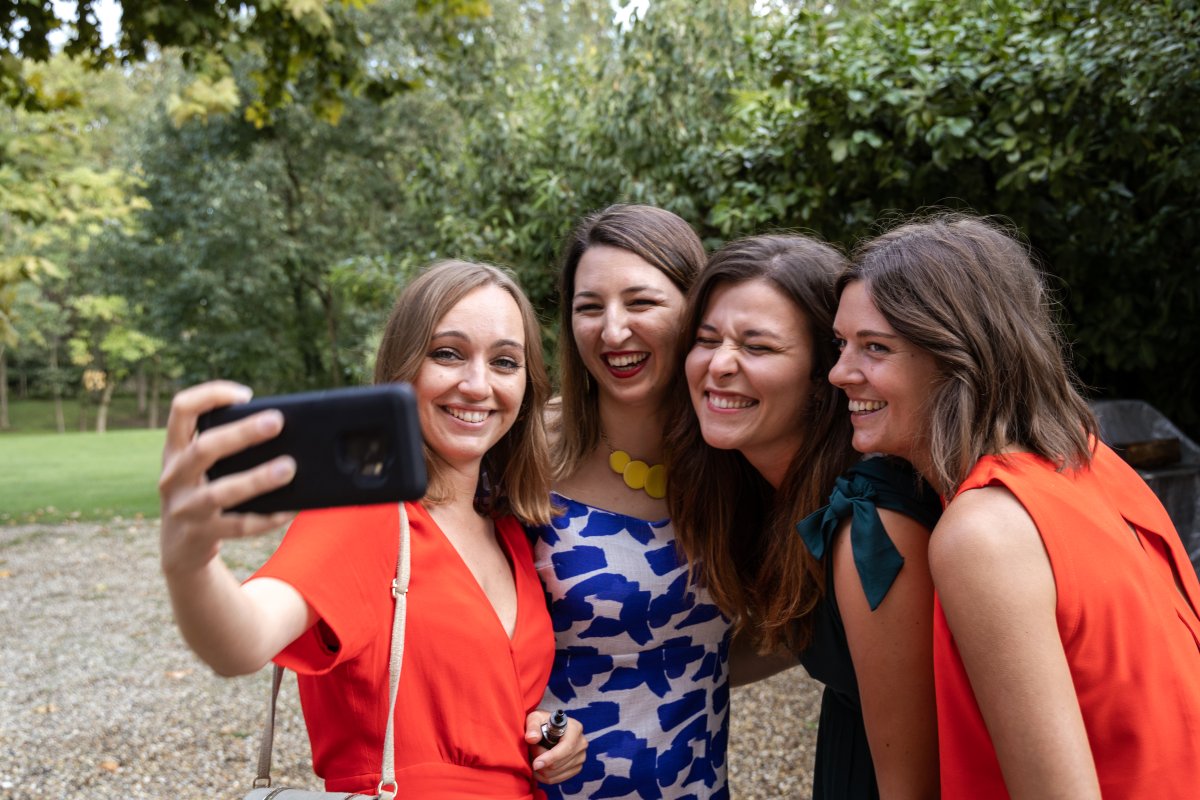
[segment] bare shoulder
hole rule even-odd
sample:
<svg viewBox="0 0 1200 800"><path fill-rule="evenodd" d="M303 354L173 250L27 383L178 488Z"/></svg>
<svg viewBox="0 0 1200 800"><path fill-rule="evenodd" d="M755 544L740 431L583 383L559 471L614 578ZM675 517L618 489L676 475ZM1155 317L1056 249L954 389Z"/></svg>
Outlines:
<svg viewBox="0 0 1200 800"><path fill-rule="evenodd" d="M877 508L877 512L886 532L899 552L907 559L914 553L922 553L928 548L931 532L922 523L903 513L883 508Z"/></svg>
<svg viewBox="0 0 1200 800"><path fill-rule="evenodd" d="M929 549L930 568L939 592L945 594L952 581L965 581L976 585L997 582L1014 589L1013 581L1043 583L1049 575L1049 561L1037 527L1027 511L1009 490L1001 486L987 486L963 492L948 505L931 538Z"/></svg>
<svg viewBox="0 0 1200 800"><path fill-rule="evenodd" d="M936 527L930 546L931 558L937 559L959 555L1002 555L1009 550L1017 550L1035 543L1040 549L1040 539L1034 522L1017 498L1007 488L1000 486L989 486L970 490L958 495L946 508Z"/></svg>

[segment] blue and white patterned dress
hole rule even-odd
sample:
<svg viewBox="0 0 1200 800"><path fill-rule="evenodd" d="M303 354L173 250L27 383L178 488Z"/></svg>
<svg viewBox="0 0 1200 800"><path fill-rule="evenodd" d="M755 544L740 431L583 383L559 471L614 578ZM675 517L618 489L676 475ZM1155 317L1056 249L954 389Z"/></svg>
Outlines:
<svg viewBox="0 0 1200 800"><path fill-rule="evenodd" d="M543 786L549 798L727 798L726 755L728 732L728 622L704 592L689 582L686 566L678 556L670 520L651 522L595 508L555 494L555 503L567 509L549 525L533 528L535 566L546 589L556 637L556 655L543 707L564 709L581 723L589 740L586 761L578 776L557 786Z"/></svg>

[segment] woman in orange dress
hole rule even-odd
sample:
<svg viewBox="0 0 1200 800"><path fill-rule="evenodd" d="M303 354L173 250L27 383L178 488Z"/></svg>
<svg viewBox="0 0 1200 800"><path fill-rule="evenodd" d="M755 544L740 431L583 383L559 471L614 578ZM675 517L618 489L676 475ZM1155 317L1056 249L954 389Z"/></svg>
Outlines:
<svg viewBox="0 0 1200 800"><path fill-rule="evenodd" d="M897 455L909 460L948 502L928 549L935 589L934 658L942 797L1193 800L1200 788L1200 584L1163 506L1134 471L1096 438L1096 420L1072 380L1042 281L1024 246L1002 228L982 218L950 215L904 225L865 244L842 279L835 331L842 354L829 379L848 394L856 450Z"/></svg>
<svg viewBox="0 0 1200 800"><path fill-rule="evenodd" d="M405 642L395 724L396 790L409 797L525 799L540 795L534 779L552 784L575 775L587 748L574 721L562 741L549 751L537 745L548 712L538 710L553 658L553 635L529 545L516 518L545 523L550 514L542 408L549 392L534 312L510 276L492 267L444 261L419 277L401 294L384 333L376 364L376 382L411 381L417 401L431 483L424 501L405 504L410 522L411 566ZM172 403L162 475L162 563L177 620L186 642L217 672L229 676L257 671L270 660L296 671L317 774L329 790L374 794L380 782L380 763L388 706L388 665L393 605L389 590L398 560L399 505L378 505L305 512L297 517L273 557L249 580L240 585L218 554L221 540L264 532L286 522L286 515L227 514L221 510L288 483L296 466L286 455L241 474L207 482L203 473L218 459L278 434L283 420L272 410L196 435L196 417L208 409L250 398L246 388L219 381L185 390Z"/></svg>

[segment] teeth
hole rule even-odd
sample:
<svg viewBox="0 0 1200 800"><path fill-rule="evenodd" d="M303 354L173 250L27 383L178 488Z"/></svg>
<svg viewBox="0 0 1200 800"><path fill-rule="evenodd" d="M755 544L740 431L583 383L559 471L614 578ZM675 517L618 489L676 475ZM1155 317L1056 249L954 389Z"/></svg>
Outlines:
<svg viewBox="0 0 1200 800"><path fill-rule="evenodd" d="M749 407L756 404L758 401L748 398L741 398L717 396L709 394L708 398L712 406L721 409L740 409Z"/></svg>
<svg viewBox="0 0 1200 800"><path fill-rule="evenodd" d="M469 423L480 423L486 420L490 412L483 410L475 410L459 409L447 407L446 409L449 414L454 417Z"/></svg>
<svg viewBox="0 0 1200 800"><path fill-rule="evenodd" d="M879 410L887 406L887 403L883 401L871 401L849 400L849 412L866 412Z"/></svg>
<svg viewBox="0 0 1200 800"><path fill-rule="evenodd" d="M632 366L645 361L648 357L648 353L641 353L637 354L615 355L606 356L607 363L611 366L619 368Z"/></svg>

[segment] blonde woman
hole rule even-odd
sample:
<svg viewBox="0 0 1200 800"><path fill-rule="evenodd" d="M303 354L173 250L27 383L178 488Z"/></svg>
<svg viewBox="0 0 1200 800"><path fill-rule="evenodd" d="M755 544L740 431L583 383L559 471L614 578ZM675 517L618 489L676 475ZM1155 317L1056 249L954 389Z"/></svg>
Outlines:
<svg viewBox="0 0 1200 800"><path fill-rule="evenodd" d="M422 274L401 294L385 330L376 363L376 382L411 381L417 401L431 483L424 501L404 504L411 526L411 566L404 659L398 693L395 738L396 787L401 795L459 800L482 797L521 800L541 796L534 779L553 784L578 773L586 745L574 720L562 741L549 751L535 745L548 712L538 710L553 656L553 638L527 540L516 517L532 521L549 519L547 458L541 410L548 394L535 314L511 276L491 266L443 261ZM326 790L375 794L388 707L388 665L400 508L393 504L304 512L295 519L275 554L252 578L240 585L218 554L223 540L267 531L286 521L286 515L227 514L221 510L289 482L296 466L286 455L245 473L207 482L203 473L215 460L278 434L283 418L271 410L196 435L197 416L211 408L248 399L248 389L227 383L210 383L180 392L172 404L162 475L162 563L178 624L189 645L216 671L227 676L255 672L271 660L297 672L316 774L324 779ZM479 492L485 472L489 492Z"/></svg>

